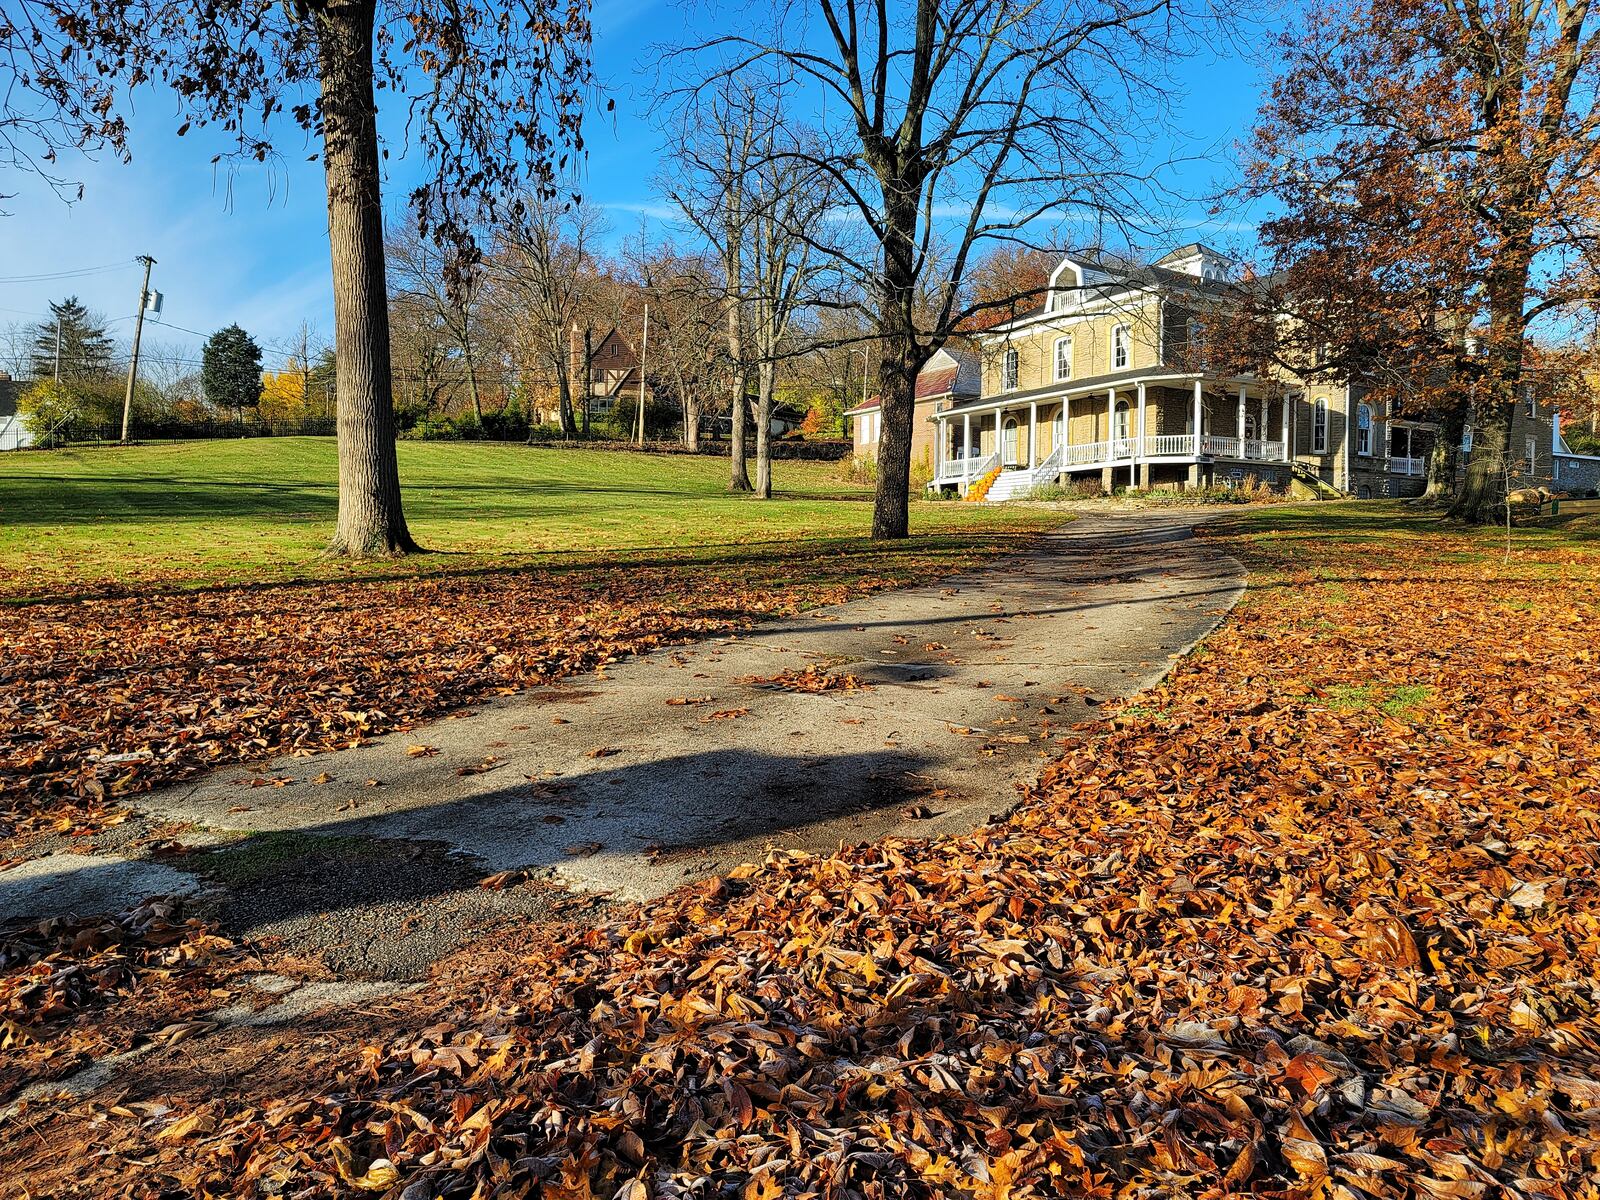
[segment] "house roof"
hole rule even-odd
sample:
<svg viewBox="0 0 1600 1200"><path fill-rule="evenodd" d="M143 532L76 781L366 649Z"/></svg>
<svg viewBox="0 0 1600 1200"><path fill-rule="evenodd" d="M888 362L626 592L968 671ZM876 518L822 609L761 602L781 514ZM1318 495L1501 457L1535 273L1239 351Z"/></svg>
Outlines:
<svg viewBox="0 0 1600 1200"><path fill-rule="evenodd" d="M959 374L959 367L954 366L936 371L923 370L918 376L915 387L915 397L920 399L947 394L953 391Z"/></svg>
<svg viewBox="0 0 1600 1200"><path fill-rule="evenodd" d="M15 415L18 410L18 403L23 392L33 385L30 381L7 379L0 379L0 417L7 417Z"/></svg>
<svg viewBox="0 0 1600 1200"><path fill-rule="evenodd" d="M877 410L881 403L881 397L875 395L855 407L845 410L843 415L848 416L859 415Z"/></svg>

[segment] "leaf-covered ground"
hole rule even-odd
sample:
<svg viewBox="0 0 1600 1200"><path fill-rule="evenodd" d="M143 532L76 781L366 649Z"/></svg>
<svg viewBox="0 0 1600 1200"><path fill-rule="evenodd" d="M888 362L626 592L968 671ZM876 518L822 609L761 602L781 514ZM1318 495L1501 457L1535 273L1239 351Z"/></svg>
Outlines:
<svg viewBox="0 0 1600 1200"><path fill-rule="evenodd" d="M116 800L224 763L343 747L482 698L541 683L656 647L959 570L990 555L1021 549L1028 535L1026 522L1016 531L925 536L887 549L859 539L819 539L797 532L793 540L719 547L702 554L627 555L604 566L501 569L376 581L311 582L69 599L0 608L0 850L40 832L68 833L96 826ZM1060 522L1060 516L1034 514L1032 528Z"/></svg>
<svg viewBox="0 0 1600 1200"><path fill-rule="evenodd" d="M1600 982L1600 771L1594 686L1600 561L1558 535L1526 535L1503 566L1490 539L1383 521L1369 509L1328 506L1234 519L1212 536L1252 566L1254 587L1241 609L1163 685L1064 739L1063 755L1014 817L962 837L880 843L822 857L786 855L686 891L442 988L423 1026L312 1054L260 1093L96 1101L13 1130L11 1166L40 1194L150 1197L207 1194L422 1197L1024 1197L1039 1196L1590 1197L1600 1194Z"/></svg>

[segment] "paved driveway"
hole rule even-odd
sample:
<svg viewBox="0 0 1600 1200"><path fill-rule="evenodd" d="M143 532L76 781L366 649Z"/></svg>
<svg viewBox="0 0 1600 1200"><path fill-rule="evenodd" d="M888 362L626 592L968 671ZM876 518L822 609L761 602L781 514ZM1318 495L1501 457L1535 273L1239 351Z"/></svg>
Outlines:
<svg viewBox="0 0 1600 1200"><path fill-rule="evenodd" d="M761 855L770 845L828 850L840 842L966 829L1008 809L1051 754L1051 735L1093 714L1097 703L1147 687L1226 612L1243 588L1240 565L1191 538L1194 514L1089 515L1044 539L1035 553L991 563L970 574L761 625L747 633L651 654L340 753L222 769L198 782L141 799L148 821L193 822L197 844L246 829L281 847L328 845L430 846L428 856L355 855L336 878L298 879L293 861L280 868L288 885L224 915L241 933L275 935L327 952L346 973L405 978L497 917L544 912L557 888L478 889L477 877L511 869L568 889L642 900ZM182 871L105 855L70 863L47 859L0 875L0 915L104 904L105 894L199 886ZM808 693L781 683L808 670L856 680L858 687Z"/></svg>

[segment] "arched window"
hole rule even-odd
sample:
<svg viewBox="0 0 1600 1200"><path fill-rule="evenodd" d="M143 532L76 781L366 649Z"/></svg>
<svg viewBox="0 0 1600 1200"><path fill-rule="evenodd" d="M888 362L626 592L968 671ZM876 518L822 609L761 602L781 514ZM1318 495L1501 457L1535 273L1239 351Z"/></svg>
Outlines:
<svg viewBox="0 0 1600 1200"><path fill-rule="evenodd" d="M1020 461L1019 446L1019 424L1017 419L1013 417L1007 417L1003 426L1003 463L1016 463Z"/></svg>
<svg viewBox="0 0 1600 1200"><path fill-rule="evenodd" d="M1018 373L1019 363L1018 352L1014 349L1007 349L1002 356L1001 373L1001 384L1002 390L1015 390L1018 385Z"/></svg>
<svg viewBox="0 0 1600 1200"><path fill-rule="evenodd" d="M1131 327L1126 324L1119 324L1113 327L1111 338L1111 366L1113 370L1127 369L1131 361Z"/></svg>
<svg viewBox="0 0 1600 1200"><path fill-rule="evenodd" d="M1069 334L1057 338L1054 343L1054 378L1058 381L1069 380L1072 376L1073 336Z"/></svg>
<svg viewBox="0 0 1600 1200"><path fill-rule="evenodd" d="M1357 412L1357 453L1362 456L1371 456L1373 440L1373 424L1371 408L1365 404L1359 404Z"/></svg>
<svg viewBox="0 0 1600 1200"><path fill-rule="evenodd" d="M1120 457L1131 453L1131 416L1129 403L1124 400L1118 400L1114 410L1113 436L1118 444L1116 452Z"/></svg>
<svg viewBox="0 0 1600 1200"><path fill-rule="evenodd" d="M1318 455L1327 453L1328 427L1328 404L1326 398L1319 398L1314 401L1312 417L1311 452Z"/></svg>
<svg viewBox="0 0 1600 1200"><path fill-rule="evenodd" d="M1244 419L1243 434L1244 439L1248 441L1256 440L1258 436L1257 429L1257 416L1253 413L1247 412Z"/></svg>

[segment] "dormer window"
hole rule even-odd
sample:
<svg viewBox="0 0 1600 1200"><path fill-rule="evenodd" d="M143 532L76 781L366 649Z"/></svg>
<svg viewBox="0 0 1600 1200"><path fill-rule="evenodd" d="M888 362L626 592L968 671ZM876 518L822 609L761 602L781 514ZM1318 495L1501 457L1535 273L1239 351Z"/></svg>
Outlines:
<svg viewBox="0 0 1600 1200"><path fill-rule="evenodd" d="M1054 343L1054 377L1056 381L1062 381L1069 380L1072 376L1073 337L1069 334L1057 338Z"/></svg>
<svg viewBox="0 0 1600 1200"><path fill-rule="evenodd" d="M1007 349L1002 356L1001 367L1001 388L1006 391L1015 390L1018 385L1019 361L1018 352L1014 349Z"/></svg>
<svg viewBox="0 0 1600 1200"><path fill-rule="evenodd" d="M1111 336L1111 369L1116 370L1126 369L1131 363L1131 327L1126 324L1118 324L1113 328Z"/></svg>

